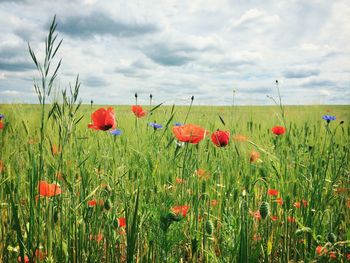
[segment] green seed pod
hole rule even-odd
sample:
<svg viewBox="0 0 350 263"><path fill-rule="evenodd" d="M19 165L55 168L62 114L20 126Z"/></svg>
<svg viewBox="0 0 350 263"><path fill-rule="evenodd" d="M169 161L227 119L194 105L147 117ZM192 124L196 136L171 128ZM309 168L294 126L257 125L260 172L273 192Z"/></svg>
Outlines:
<svg viewBox="0 0 350 263"><path fill-rule="evenodd" d="M110 199L107 199L104 203L104 207L106 210L110 210L112 207L112 203Z"/></svg>
<svg viewBox="0 0 350 263"><path fill-rule="evenodd" d="M328 234L327 240L331 243L334 244L336 242L337 238L335 234L331 232Z"/></svg>
<svg viewBox="0 0 350 263"><path fill-rule="evenodd" d="M214 226L211 220L207 220L205 224L205 228L206 232L208 235L212 235L214 231Z"/></svg>
<svg viewBox="0 0 350 263"><path fill-rule="evenodd" d="M57 209L56 211L54 211L53 217L54 223L58 223L57 222L59 218Z"/></svg>
<svg viewBox="0 0 350 263"><path fill-rule="evenodd" d="M167 220L171 222L175 221L176 222L181 221L182 217L177 215L173 212L172 211L168 213L166 217Z"/></svg>
<svg viewBox="0 0 350 263"><path fill-rule="evenodd" d="M269 203L265 201L261 203L259 210L260 214L262 218L263 219L264 219L268 216L270 212Z"/></svg>
<svg viewBox="0 0 350 263"><path fill-rule="evenodd" d="M192 253L195 253L197 251L198 247L198 240L195 238L194 237L191 241L191 245Z"/></svg>
<svg viewBox="0 0 350 263"><path fill-rule="evenodd" d="M304 232L302 228L301 229L297 229L295 232L295 235L299 237L302 236L302 235Z"/></svg>

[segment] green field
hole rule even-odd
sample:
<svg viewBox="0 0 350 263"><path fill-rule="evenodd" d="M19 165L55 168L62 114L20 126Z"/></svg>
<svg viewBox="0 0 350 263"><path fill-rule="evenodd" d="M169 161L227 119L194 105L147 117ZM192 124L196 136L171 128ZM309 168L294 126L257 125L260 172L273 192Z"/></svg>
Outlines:
<svg viewBox="0 0 350 263"><path fill-rule="evenodd" d="M81 106L76 112L73 103L58 103L48 118L54 104L40 105L0 105L0 113L5 115L3 128L0 132L0 211L1 215L0 234L0 262L16 262L21 253L33 262L66 262L276 262L324 261L345 262L349 256L350 229L349 162L350 106L284 106L285 120L279 107L200 107L160 106L143 118L136 118L129 106L113 106L118 127L123 135L115 136L108 132L88 129L91 113L103 106ZM174 122L184 122L188 113L187 123L197 124L211 132L208 136L196 145L187 143L178 147L172 130ZM217 147L210 141L210 134L218 129L231 131L231 138L227 147ZM38 184L42 180L60 185L62 193L51 197L39 196ZM281 124L287 128L286 134L276 136L271 131L271 127ZM253 149L261 154L259 160L251 163L250 154ZM163 124L163 129L155 130L149 126L149 121ZM176 211L175 206L189 206L184 216ZM326 114L337 118L328 124L321 117ZM247 141L233 140L236 134L247 136ZM278 196L267 194L268 189L278 189ZM153 106L144 106L149 112ZM201 169L205 171L204 175L197 173ZM283 205L276 201L282 198ZM126 227L122 222L126 218Z"/></svg>
<svg viewBox="0 0 350 263"><path fill-rule="evenodd" d="M51 91L57 86L55 81L61 64L54 58L61 42L56 41L54 18L45 42L45 56L41 62L29 46L29 51L38 73L33 83L38 97L39 105L14 104L0 105L0 262L203 262L345 262L350 260L350 157L350 106L283 106L277 81L277 95L276 106L262 107L215 106L202 107L196 106L196 98L189 99L188 106L143 105L146 114L142 111L134 115L131 106L113 106L114 113L105 106L81 105L79 98L80 80L54 97ZM203 139L193 130L183 136L190 124L199 125L210 133ZM220 134L220 148L213 143L219 138L210 135L218 130L230 132L230 139ZM274 126L282 126L280 136L273 133ZM151 127L151 121L163 125L162 130ZM202 140L195 144L176 140L191 141L194 136ZM175 126L176 121L187 125Z"/></svg>

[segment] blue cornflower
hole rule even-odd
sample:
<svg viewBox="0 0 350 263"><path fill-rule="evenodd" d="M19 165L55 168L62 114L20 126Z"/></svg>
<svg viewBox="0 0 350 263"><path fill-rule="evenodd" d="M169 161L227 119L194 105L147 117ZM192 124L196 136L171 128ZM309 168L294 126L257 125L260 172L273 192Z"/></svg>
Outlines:
<svg viewBox="0 0 350 263"><path fill-rule="evenodd" d="M0 119L1 121L4 117L5 119L5 115L1 114L0 115Z"/></svg>
<svg viewBox="0 0 350 263"><path fill-rule="evenodd" d="M156 130L157 129L161 129L164 127L162 125L152 122L148 124Z"/></svg>
<svg viewBox="0 0 350 263"><path fill-rule="evenodd" d="M322 119L327 121L328 124L329 122L334 120L337 118L335 116L325 115L322 117Z"/></svg>
<svg viewBox="0 0 350 263"><path fill-rule="evenodd" d="M114 129L114 130L109 131L112 135L117 136L121 135L122 133L122 131L118 129Z"/></svg>
<svg viewBox="0 0 350 263"><path fill-rule="evenodd" d="M182 126L183 124L179 122L175 122L174 125L175 126Z"/></svg>

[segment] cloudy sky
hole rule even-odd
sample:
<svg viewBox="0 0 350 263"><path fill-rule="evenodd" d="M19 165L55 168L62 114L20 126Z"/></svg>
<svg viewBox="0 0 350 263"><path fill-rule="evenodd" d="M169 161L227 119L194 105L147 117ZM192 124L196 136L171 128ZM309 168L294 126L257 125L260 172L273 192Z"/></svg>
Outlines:
<svg viewBox="0 0 350 263"><path fill-rule="evenodd" d="M194 95L196 105L212 104L231 105L234 89L236 104L272 104L268 96L277 96L274 80L279 79L284 104L350 104L350 0L344 0L190 0L131 0L127 1L67 0L0 0L0 103L15 102L36 103L37 99L33 86L33 77L38 76L31 61L27 46L28 41L37 54L42 58L44 47L44 39L53 16L57 15L57 33L64 40L57 57L63 59L55 88L65 88L79 73L82 84L80 96L86 104L92 99L99 104L132 104L134 100L133 94L138 91L141 102L147 103L151 92L155 101L180 104L188 104L190 96Z"/></svg>

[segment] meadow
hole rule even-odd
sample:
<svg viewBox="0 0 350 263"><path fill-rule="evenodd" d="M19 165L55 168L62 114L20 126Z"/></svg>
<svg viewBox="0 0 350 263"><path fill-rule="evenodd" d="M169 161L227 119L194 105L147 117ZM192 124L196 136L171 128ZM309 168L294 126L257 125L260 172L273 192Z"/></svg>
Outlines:
<svg viewBox="0 0 350 263"><path fill-rule="evenodd" d="M1 122L0 137L0 261L5 262L346 262L350 260L350 198L349 194L350 106L283 106L282 102L273 106L257 107L251 106L195 106L197 98L189 99L188 106L142 105L142 112L129 106L80 105L79 98L79 81L54 98L50 93L57 71L48 69L55 53L54 22L46 41L46 57L41 65L30 48L30 53L41 75L42 80L34 83L40 102L36 105L14 104L0 105ZM189 124L197 124L209 133L198 134Z"/></svg>

